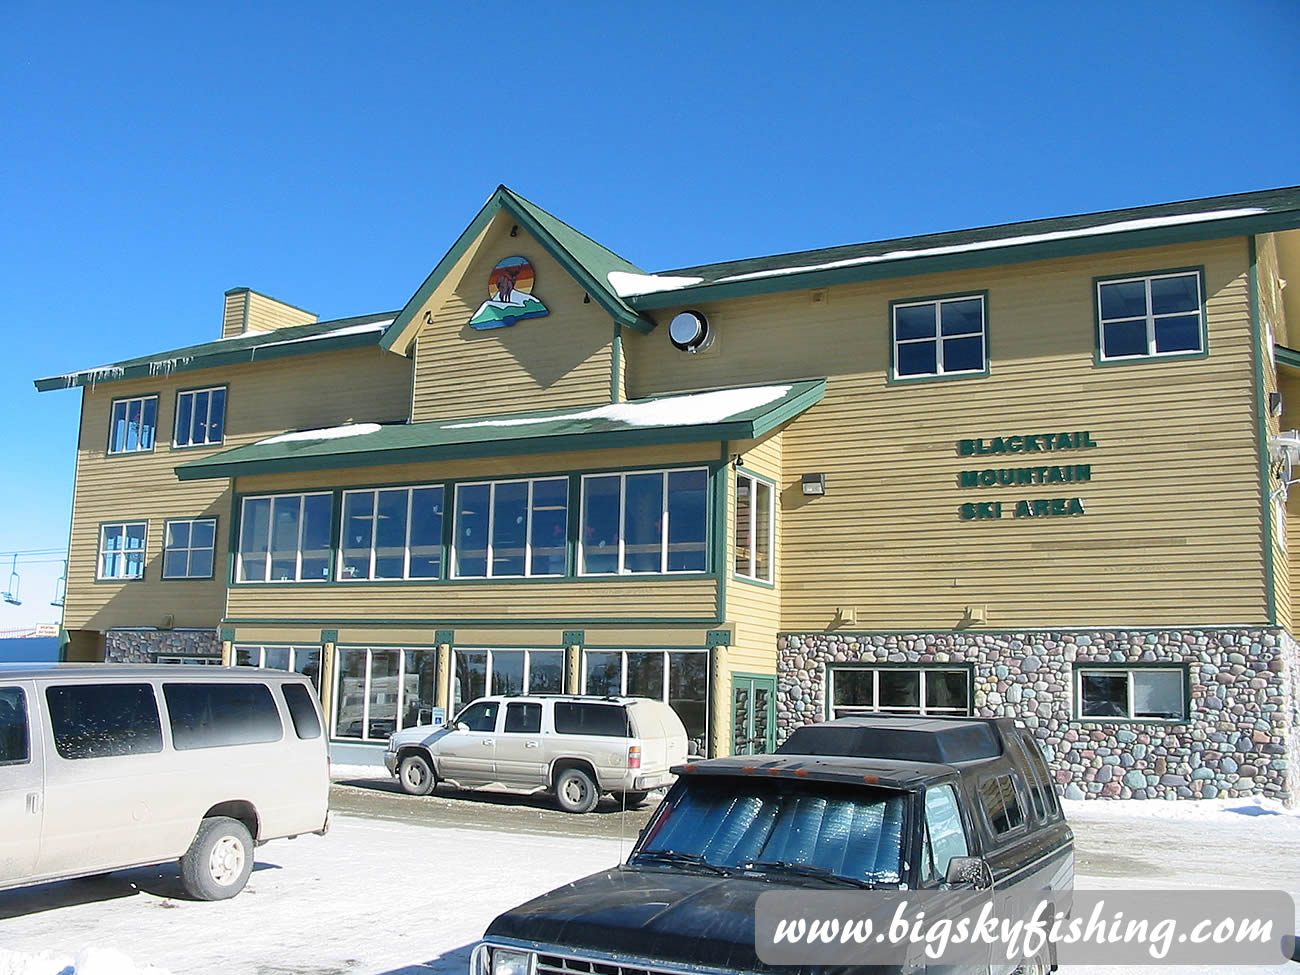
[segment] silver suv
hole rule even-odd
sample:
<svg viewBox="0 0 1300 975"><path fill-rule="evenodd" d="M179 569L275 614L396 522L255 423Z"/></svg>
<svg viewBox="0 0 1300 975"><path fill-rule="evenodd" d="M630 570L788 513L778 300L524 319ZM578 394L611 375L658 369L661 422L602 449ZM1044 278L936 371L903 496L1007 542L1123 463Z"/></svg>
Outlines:
<svg viewBox="0 0 1300 975"><path fill-rule="evenodd" d="M467 705L445 728L426 726L405 729L389 738L384 764L410 795L428 795L442 780L462 788L490 788L521 792L553 791L562 810L584 814L594 808L601 794L607 792L630 808L643 802L650 791L672 784L671 767L686 761L688 737L681 721L668 704L647 698L531 695L482 697Z"/></svg>

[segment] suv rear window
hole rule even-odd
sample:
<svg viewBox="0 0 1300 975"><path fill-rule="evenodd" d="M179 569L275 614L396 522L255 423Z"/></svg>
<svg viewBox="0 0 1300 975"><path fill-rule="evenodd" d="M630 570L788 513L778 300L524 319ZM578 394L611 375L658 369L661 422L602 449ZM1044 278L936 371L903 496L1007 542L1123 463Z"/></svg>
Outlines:
<svg viewBox="0 0 1300 975"><path fill-rule="evenodd" d="M163 747L161 724L154 690L151 684L106 683L79 685L56 685L45 689L56 750L62 758L74 760L161 752Z"/></svg>
<svg viewBox="0 0 1300 975"><path fill-rule="evenodd" d="M311 693L304 684L294 683L283 683L281 687L297 737L301 739L315 739L321 736L321 726L316 708L313 702Z"/></svg>
<svg viewBox="0 0 1300 975"><path fill-rule="evenodd" d="M594 704L570 702L556 702L554 706L554 724L556 733L566 734L620 737L631 737L629 722L625 708L619 705Z"/></svg>
<svg viewBox="0 0 1300 975"><path fill-rule="evenodd" d="M260 683L168 683L163 685L164 697L168 708L174 746L179 750L273 742L282 739L283 730L278 710L268 687Z"/></svg>

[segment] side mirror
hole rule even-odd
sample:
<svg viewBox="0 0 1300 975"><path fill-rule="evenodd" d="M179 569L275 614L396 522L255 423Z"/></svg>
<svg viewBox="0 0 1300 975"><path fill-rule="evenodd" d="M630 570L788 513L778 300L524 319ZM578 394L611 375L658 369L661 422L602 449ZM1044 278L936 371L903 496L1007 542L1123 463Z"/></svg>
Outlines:
<svg viewBox="0 0 1300 975"><path fill-rule="evenodd" d="M945 881L946 886L970 886L977 890L984 890L993 886L992 870L987 861L981 857L971 856L960 856L951 858L946 872Z"/></svg>
<svg viewBox="0 0 1300 975"><path fill-rule="evenodd" d="M463 722L455 722L453 726L452 730L461 732L470 730L467 724Z"/></svg>

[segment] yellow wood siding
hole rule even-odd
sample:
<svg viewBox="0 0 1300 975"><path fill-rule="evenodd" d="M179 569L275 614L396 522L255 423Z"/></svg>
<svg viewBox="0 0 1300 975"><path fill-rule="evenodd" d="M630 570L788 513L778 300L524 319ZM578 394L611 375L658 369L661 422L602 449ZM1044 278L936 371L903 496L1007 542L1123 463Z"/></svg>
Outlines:
<svg viewBox="0 0 1300 975"><path fill-rule="evenodd" d="M837 606L856 608L859 628L949 628L963 624L965 607L987 607L988 627L1261 623L1267 607L1258 461L1246 240L1233 239L835 287L816 300L811 292L756 297L702 307L720 333L718 355L689 357L673 351L662 329L649 336L629 336L625 347L632 395L830 375L825 400L786 427L782 461L791 478L815 470L828 475L827 496L807 499L790 493L783 520L780 566L783 631L820 630L831 625ZM1204 265L1207 273L1209 357L1095 366L1094 278ZM986 290L992 366L989 377L890 385L890 355L889 301ZM1079 485L960 489L959 471L1032 464L1091 464L1092 481ZM1089 430L1097 449L963 459L956 445L963 438ZM961 521L961 503L1076 496L1088 506L1084 516Z"/></svg>
<svg viewBox="0 0 1300 975"><path fill-rule="evenodd" d="M226 338L241 334L244 329L244 315L247 304L248 292L242 291L226 295L224 299L222 337Z"/></svg>
<svg viewBox="0 0 1300 975"><path fill-rule="evenodd" d="M768 674L776 672L776 644L780 623L780 581L779 562L774 568L777 589L740 580L735 577L736 540L735 521L736 517L735 488L737 472L733 464L727 468L729 479L726 531L726 560L724 572L727 588L727 620L734 625L734 639L728 654L728 664L733 672ZM781 538L781 497L785 480L782 467L782 434L777 432L760 441L742 441L729 444L730 453L742 455L745 470L765 477L774 482L773 500L776 508L776 540Z"/></svg>
<svg viewBox="0 0 1300 975"><path fill-rule="evenodd" d="M181 463L291 429L326 426L352 421L403 419L409 393L410 361L397 355L367 348L100 385L84 390L82 427L78 458L64 627L100 630L122 626L157 626L169 614L177 627L216 626L225 603L227 544L232 499L229 480L179 482L173 469ZM209 581L161 581L164 520L218 517L215 578ZM228 386L225 441L221 445L172 449L177 391L214 385ZM144 581L95 582L100 523L148 520L147 563ZM107 454L111 408L114 399L158 393L157 445L152 453Z"/></svg>
<svg viewBox="0 0 1300 975"><path fill-rule="evenodd" d="M1279 601L1279 612L1284 603L1292 620L1300 614L1300 484L1289 489L1285 507L1286 519L1275 528L1285 553L1278 566L1279 570L1285 567L1287 592ZM1278 373L1278 385L1284 402L1284 412L1280 425L1285 431L1300 428L1300 371L1284 369ZM1271 483L1274 488L1281 488L1280 476L1274 476ZM1293 469L1292 477L1300 478L1300 466ZM1284 469L1277 466L1275 475L1283 475Z"/></svg>
<svg viewBox="0 0 1300 975"><path fill-rule="evenodd" d="M436 291L416 315L420 325L416 353L416 375L412 411L416 421L609 403L611 396L613 322L596 302L584 303L584 291L541 246L521 229L515 239L509 236L514 220L505 211L496 216L464 264L464 273ZM550 315L521 321L516 326L477 332L466 324L489 295L489 275L498 262L513 255L527 258L537 274L533 294L547 306ZM433 321L425 325L426 312Z"/></svg>
<svg viewBox="0 0 1300 975"><path fill-rule="evenodd" d="M316 314L287 304L259 293L250 291L248 295L248 323L250 331L264 331L316 322L319 318Z"/></svg>

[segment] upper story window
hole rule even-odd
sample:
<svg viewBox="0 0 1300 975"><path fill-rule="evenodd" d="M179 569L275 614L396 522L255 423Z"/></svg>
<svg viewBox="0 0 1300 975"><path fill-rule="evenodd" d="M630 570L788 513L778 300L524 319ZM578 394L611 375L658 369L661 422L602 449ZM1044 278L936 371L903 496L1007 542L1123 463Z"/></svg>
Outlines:
<svg viewBox="0 0 1300 975"><path fill-rule="evenodd" d="M892 303L893 355L893 375L895 379L981 374L988 372L988 363L985 300L984 295L967 295Z"/></svg>
<svg viewBox="0 0 1300 975"><path fill-rule="evenodd" d="M707 570L708 476L704 469L589 475L583 476L579 575L702 572Z"/></svg>
<svg viewBox="0 0 1300 975"><path fill-rule="evenodd" d="M332 496L329 492L244 498L242 503L236 578L240 582L278 582L323 581L328 579L331 555Z"/></svg>
<svg viewBox="0 0 1300 975"><path fill-rule="evenodd" d="M214 387L205 389L182 391L177 394L175 430L173 445L178 447L219 444L223 441L226 387Z"/></svg>
<svg viewBox="0 0 1300 975"><path fill-rule="evenodd" d="M1186 671L1180 666L1126 668L1110 667L1092 669L1082 666L1077 670L1078 718L1109 718L1147 720L1184 720L1187 715Z"/></svg>
<svg viewBox="0 0 1300 975"><path fill-rule="evenodd" d="M216 519L166 521L163 565L163 579L210 579L213 575L216 526Z"/></svg>
<svg viewBox="0 0 1300 975"><path fill-rule="evenodd" d="M563 576L566 571L568 512L568 478L562 478L459 484L456 488L456 512L453 539L453 575L457 578Z"/></svg>
<svg viewBox="0 0 1300 975"><path fill-rule="evenodd" d="M158 395L152 395L112 401L108 453L148 452L154 450L158 409Z"/></svg>
<svg viewBox="0 0 1300 975"><path fill-rule="evenodd" d="M144 576L148 525L147 521L125 523L105 524L100 527L100 536L97 579L138 579Z"/></svg>
<svg viewBox="0 0 1300 975"><path fill-rule="evenodd" d="M766 582L773 582L773 549L775 534L775 507L773 501L773 487L769 482L749 475L736 473L735 515L735 574L742 578Z"/></svg>
<svg viewBox="0 0 1300 975"><path fill-rule="evenodd" d="M444 490L440 485L419 487L353 491L344 492L340 551L339 580L401 579L437 579L441 576Z"/></svg>
<svg viewBox="0 0 1300 975"><path fill-rule="evenodd" d="M1195 354L1206 350L1202 279L1199 270L1097 281L1097 294L1099 357L1100 361Z"/></svg>

